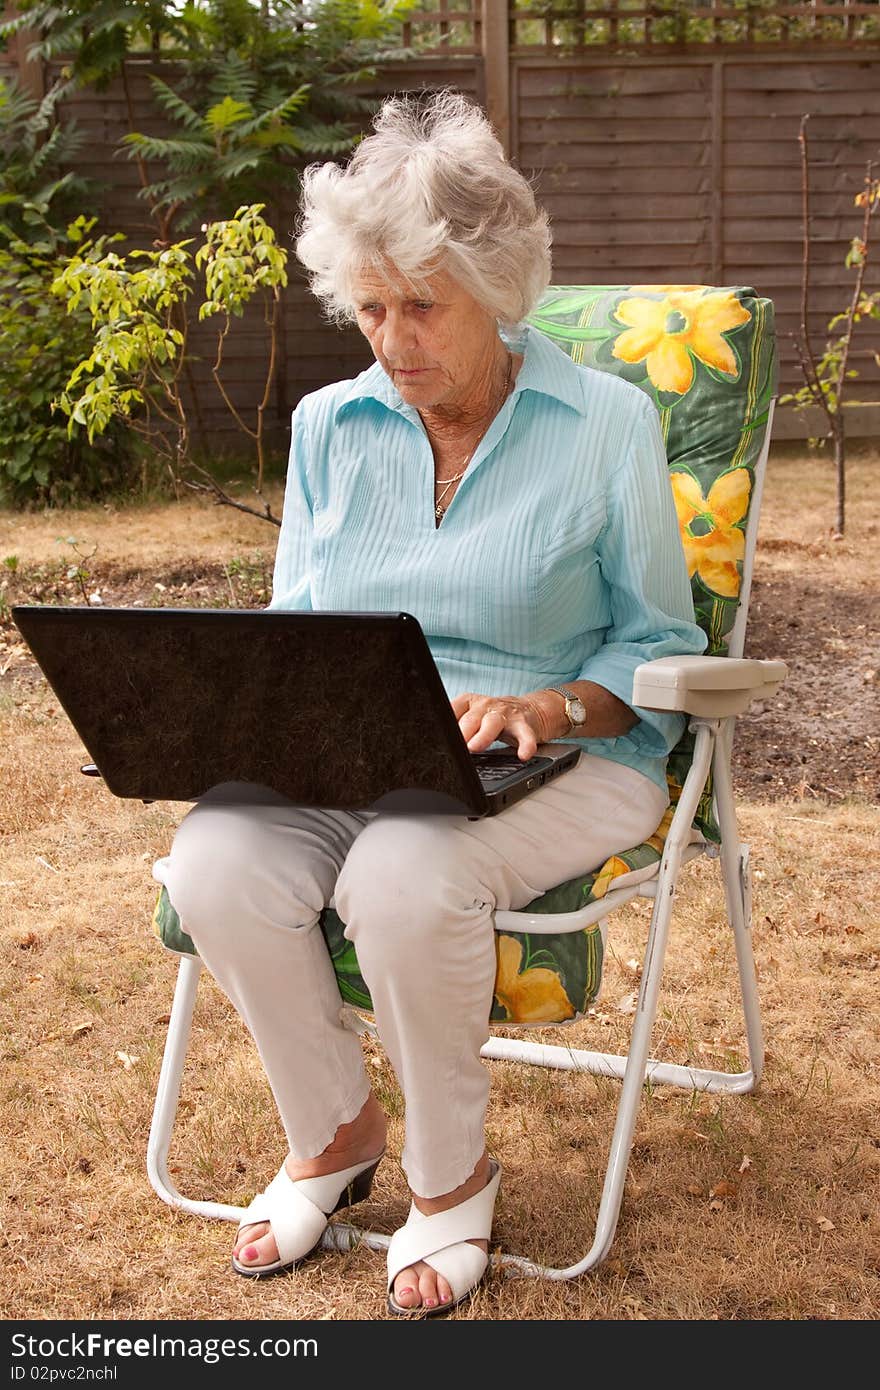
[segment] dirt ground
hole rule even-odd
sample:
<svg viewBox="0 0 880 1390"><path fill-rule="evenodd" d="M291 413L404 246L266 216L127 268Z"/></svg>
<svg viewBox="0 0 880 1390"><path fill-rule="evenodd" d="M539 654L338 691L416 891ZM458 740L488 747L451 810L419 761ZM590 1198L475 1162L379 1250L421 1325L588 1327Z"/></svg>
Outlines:
<svg viewBox="0 0 880 1390"><path fill-rule="evenodd" d="M878 714L878 589L848 591L844 597L837 586L819 575L775 573L763 562L753 588L746 656L783 658L789 665L789 676L770 703L754 706L737 723L734 753L734 781L738 794L754 800L804 795L842 799L854 794L880 799L880 718ZM806 547L792 547L803 556Z"/></svg>

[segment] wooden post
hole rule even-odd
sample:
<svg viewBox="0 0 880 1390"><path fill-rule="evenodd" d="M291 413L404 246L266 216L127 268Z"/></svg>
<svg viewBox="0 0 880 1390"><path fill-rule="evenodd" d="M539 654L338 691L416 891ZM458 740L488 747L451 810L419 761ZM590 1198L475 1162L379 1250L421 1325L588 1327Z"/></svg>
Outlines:
<svg viewBox="0 0 880 1390"><path fill-rule="evenodd" d="M18 31L9 42L7 52L12 64L17 70L19 83L22 89L37 100L41 100L46 91L45 66L43 59L28 60L27 53L30 47L40 41L40 31L24 29ZM2 12L4 20L13 19L16 14L15 6L10 6Z"/></svg>
<svg viewBox="0 0 880 1390"><path fill-rule="evenodd" d="M487 113L505 152L509 155L511 147L509 37L509 0L482 0L481 30Z"/></svg>
<svg viewBox="0 0 880 1390"><path fill-rule="evenodd" d="M710 207L710 265L709 280L711 284L720 285L724 284L725 240L724 194L725 163L724 112L726 93L726 71L723 59L717 59L712 62L711 75L711 171L712 187Z"/></svg>

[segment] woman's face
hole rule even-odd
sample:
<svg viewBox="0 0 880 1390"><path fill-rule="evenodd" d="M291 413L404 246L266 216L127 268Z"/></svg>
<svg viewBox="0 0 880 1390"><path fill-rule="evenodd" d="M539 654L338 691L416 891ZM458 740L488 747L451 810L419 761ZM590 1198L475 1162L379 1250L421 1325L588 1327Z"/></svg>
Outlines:
<svg viewBox="0 0 880 1390"><path fill-rule="evenodd" d="M366 273L355 283L355 301L358 325L370 344L378 362L393 381L403 399L421 411L477 409L496 388L498 364L504 353L494 318L446 272L438 272L426 279L423 298L398 277L381 278L378 274Z"/></svg>

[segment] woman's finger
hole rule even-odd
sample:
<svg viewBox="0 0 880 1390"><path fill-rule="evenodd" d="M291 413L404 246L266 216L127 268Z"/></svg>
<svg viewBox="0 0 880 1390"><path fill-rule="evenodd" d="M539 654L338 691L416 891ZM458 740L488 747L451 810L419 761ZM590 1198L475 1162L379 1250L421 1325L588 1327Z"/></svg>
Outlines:
<svg viewBox="0 0 880 1390"><path fill-rule="evenodd" d="M468 747L473 752L484 751L492 743L500 740L514 747L522 761L534 756L538 741L533 709L528 703L517 697L491 697L468 692L454 697L451 704Z"/></svg>
<svg viewBox="0 0 880 1390"><path fill-rule="evenodd" d="M478 724L474 732L468 733L466 726L466 718L459 723L469 748L473 751L481 751L499 738L508 723L505 709L490 706L481 713Z"/></svg>
<svg viewBox="0 0 880 1390"><path fill-rule="evenodd" d="M515 747L519 758L524 761L533 756L537 748L537 739L536 734L529 720L527 712L518 704L510 713L502 733L497 736Z"/></svg>
<svg viewBox="0 0 880 1390"><path fill-rule="evenodd" d="M472 693L462 693L450 699L451 706L457 718L467 712L474 701L485 698Z"/></svg>

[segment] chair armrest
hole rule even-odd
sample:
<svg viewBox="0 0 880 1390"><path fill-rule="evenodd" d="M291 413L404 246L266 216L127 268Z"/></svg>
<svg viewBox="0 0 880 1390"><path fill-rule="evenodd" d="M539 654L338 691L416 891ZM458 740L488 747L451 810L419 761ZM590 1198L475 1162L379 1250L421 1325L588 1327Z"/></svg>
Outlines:
<svg viewBox="0 0 880 1390"><path fill-rule="evenodd" d="M724 717L745 711L753 700L766 698L774 694L788 673L787 663L779 660L699 656L661 657L635 668L632 701L633 707L680 712L714 718Z"/></svg>

